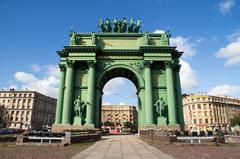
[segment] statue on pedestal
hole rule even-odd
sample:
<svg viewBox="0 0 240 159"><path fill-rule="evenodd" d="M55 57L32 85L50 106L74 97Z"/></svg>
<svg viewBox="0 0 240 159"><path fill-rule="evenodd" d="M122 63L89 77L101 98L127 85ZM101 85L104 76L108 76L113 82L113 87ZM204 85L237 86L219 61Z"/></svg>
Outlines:
<svg viewBox="0 0 240 159"><path fill-rule="evenodd" d="M124 32L122 33L126 32L127 26L127 21L125 17L124 18L122 21L121 32Z"/></svg>
<svg viewBox="0 0 240 159"><path fill-rule="evenodd" d="M166 117L167 109L166 111L167 107L167 106L162 97L161 99L160 97L159 101L158 99L154 105L156 107L156 111L159 115L158 120L158 125L162 125L160 126L166 125L166 121L167 121Z"/></svg>
<svg viewBox="0 0 240 159"><path fill-rule="evenodd" d="M110 19L106 19L106 23L105 21L106 27L106 31L108 32L112 32L112 29Z"/></svg>
<svg viewBox="0 0 240 159"><path fill-rule="evenodd" d="M166 32L162 34L162 43L165 47L166 46L170 45L170 41L169 40L171 36L170 31L166 31Z"/></svg>
<svg viewBox="0 0 240 159"><path fill-rule="evenodd" d="M96 34L94 33L92 33L91 36L92 45L96 45Z"/></svg>
<svg viewBox="0 0 240 159"><path fill-rule="evenodd" d="M140 29L142 26L142 22L143 21L139 20L138 19L136 27L134 28L134 32L137 33L138 33Z"/></svg>
<svg viewBox="0 0 240 159"><path fill-rule="evenodd" d="M75 124L79 124L83 125L85 122L86 113L86 109L87 103L83 101L82 101L80 96L78 96L78 97L74 102L74 110L75 114L74 121Z"/></svg>
<svg viewBox="0 0 240 159"><path fill-rule="evenodd" d="M102 32L106 32L107 31L105 27L104 21L101 19L98 21L98 26L101 28Z"/></svg>
<svg viewBox="0 0 240 159"><path fill-rule="evenodd" d="M162 97L161 99L160 97L159 101L158 99L154 105L156 107L156 111L159 115L161 117L165 114L165 110L167 106Z"/></svg>
<svg viewBox="0 0 240 159"><path fill-rule="evenodd" d="M145 46L149 44L149 34L145 33L142 38L142 45L146 45Z"/></svg>
<svg viewBox="0 0 240 159"><path fill-rule="evenodd" d="M70 33L70 45L76 45L77 41L77 33L71 30Z"/></svg>
<svg viewBox="0 0 240 159"><path fill-rule="evenodd" d="M117 18L114 18L113 24L114 26L114 31L115 33L118 32L118 24L117 24L118 22Z"/></svg>
<svg viewBox="0 0 240 159"><path fill-rule="evenodd" d="M132 18L131 17L128 29L128 32L133 32L133 29L135 25L134 19Z"/></svg>

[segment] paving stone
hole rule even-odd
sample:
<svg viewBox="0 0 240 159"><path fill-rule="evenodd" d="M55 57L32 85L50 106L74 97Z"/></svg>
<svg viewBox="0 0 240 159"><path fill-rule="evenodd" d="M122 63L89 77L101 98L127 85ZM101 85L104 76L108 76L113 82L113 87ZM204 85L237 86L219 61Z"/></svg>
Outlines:
<svg viewBox="0 0 240 159"><path fill-rule="evenodd" d="M71 158L74 159L172 159L174 158L170 156L155 148L140 140L137 136L133 135L121 135L119 136L107 136L103 137L104 140L99 141L87 149L79 153L73 157Z"/></svg>

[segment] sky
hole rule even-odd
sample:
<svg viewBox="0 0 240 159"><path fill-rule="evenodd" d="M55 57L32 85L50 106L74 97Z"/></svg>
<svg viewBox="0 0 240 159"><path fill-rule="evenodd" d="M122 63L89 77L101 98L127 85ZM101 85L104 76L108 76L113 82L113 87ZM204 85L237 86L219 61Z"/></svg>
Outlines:
<svg viewBox="0 0 240 159"><path fill-rule="evenodd" d="M72 27L75 32L94 32L99 31L97 24L98 19L103 18L108 18L112 19L116 17L120 19L124 17L128 19L132 18L143 20L143 26L140 31L147 32L162 32L170 29L171 35L171 45L176 46L179 51L184 51L184 55L181 58L181 69L180 74L183 93L195 93L202 92L214 95L224 95L240 97L240 1L236 0L203 0L199 1L187 0L133 0L129 1L125 0L120 1L106 0L90 0L86 1L72 0L43 0L39 1L35 0L0 0L0 53L1 57L0 68L0 88L6 90L10 88L14 88L18 90L34 90L52 97L57 97L57 91L59 80L59 70L58 68L59 58L55 51L60 50L65 46L69 44L69 33ZM127 79L123 78L117 78L111 80L105 85L104 90L103 103L109 103L118 104L121 102L132 104L137 104L136 89L133 83Z"/></svg>

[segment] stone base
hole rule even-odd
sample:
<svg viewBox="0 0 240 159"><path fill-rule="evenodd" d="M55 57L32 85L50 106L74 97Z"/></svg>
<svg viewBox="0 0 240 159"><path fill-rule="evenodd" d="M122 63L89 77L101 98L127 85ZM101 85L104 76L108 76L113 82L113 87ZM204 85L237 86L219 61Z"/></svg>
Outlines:
<svg viewBox="0 0 240 159"><path fill-rule="evenodd" d="M165 126L167 126L167 119L164 117L159 117L158 120L158 125Z"/></svg>
<svg viewBox="0 0 240 159"><path fill-rule="evenodd" d="M170 131L174 131L178 130L178 131L182 130L179 124L169 125L159 125L149 124L149 125L147 124L145 125L143 125L138 129L143 130L151 130L149 129L156 130L161 130L168 131L172 130Z"/></svg>
<svg viewBox="0 0 240 159"><path fill-rule="evenodd" d="M168 130L176 131L176 130L180 131L181 129L180 125L176 125L178 124L174 125L170 125L162 126L157 126L157 130L165 130L170 131Z"/></svg>
<svg viewBox="0 0 240 159"><path fill-rule="evenodd" d="M82 125L84 126L80 125L76 125L64 124L53 124L52 128L52 132L57 132L72 131L76 130L89 129L94 129L94 125Z"/></svg>
<svg viewBox="0 0 240 159"><path fill-rule="evenodd" d="M152 124L145 124L147 125L143 125L139 128L143 130L147 130L151 129L156 130L156 125Z"/></svg>

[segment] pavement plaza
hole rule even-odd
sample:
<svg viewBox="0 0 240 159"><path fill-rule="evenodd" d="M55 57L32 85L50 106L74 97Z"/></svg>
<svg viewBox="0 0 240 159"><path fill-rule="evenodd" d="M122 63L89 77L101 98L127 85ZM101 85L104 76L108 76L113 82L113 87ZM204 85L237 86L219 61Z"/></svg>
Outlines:
<svg viewBox="0 0 240 159"><path fill-rule="evenodd" d="M149 145L143 141L138 138L138 136L132 135L120 135L118 136L106 136L102 137L102 140L98 141L93 145L85 150L79 153L72 157L72 159L170 159L174 158L153 147Z"/></svg>

